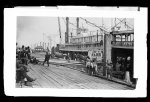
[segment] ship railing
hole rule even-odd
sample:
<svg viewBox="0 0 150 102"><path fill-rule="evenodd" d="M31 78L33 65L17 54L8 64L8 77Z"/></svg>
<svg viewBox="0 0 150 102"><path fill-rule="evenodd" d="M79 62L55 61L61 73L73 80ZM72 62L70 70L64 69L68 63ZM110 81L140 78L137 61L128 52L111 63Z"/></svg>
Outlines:
<svg viewBox="0 0 150 102"><path fill-rule="evenodd" d="M112 41L112 45L115 46L119 46L132 47L134 46L134 41Z"/></svg>
<svg viewBox="0 0 150 102"><path fill-rule="evenodd" d="M98 49L102 47L64 47L59 49L64 50L85 50L94 49Z"/></svg>

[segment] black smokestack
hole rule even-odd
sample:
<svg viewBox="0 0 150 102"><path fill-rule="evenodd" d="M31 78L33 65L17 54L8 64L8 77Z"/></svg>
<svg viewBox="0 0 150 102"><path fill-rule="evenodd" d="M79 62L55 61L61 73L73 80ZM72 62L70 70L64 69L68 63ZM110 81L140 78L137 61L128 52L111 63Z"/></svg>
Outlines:
<svg viewBox="0 0 150 102"><path fill-rule="evenodd" d="M77 22L77 36L79 33L79 18L78 16L76 20Z"/></svg>
<svg viewBox="0 0 150 102"><path fill-rule="evenodd" d="M66 17L66 29L65 40L66 38L65 42L68 43L69 41L69 17Z"/></svg>

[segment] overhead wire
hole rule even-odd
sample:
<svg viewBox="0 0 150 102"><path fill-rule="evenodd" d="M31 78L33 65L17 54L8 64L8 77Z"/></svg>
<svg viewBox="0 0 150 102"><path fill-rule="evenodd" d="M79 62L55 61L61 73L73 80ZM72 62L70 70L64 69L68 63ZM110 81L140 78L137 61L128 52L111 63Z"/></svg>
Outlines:
<svg viewBox="0 0 150 102"><path fill-rule="evenodd" d="M89 21L81 17L80 18L86 22L86 24L92 27L96 28L100 28L102 30L106 31L106 28L99 26L98 26L94 23L92 23ZM69 21L69 25L70 24L75 27L77 26L73 23ZM62 18L65 24L66 24L66 22L64 18ZM73 28L72 28L72 30L78 30ZM94 32L98 32L96 31L94 31ZM82 29L82 28L81 27L81 29ZM92 32L93 32L93 31L92 31Z"/></svg>
<svg viewBox="0 0 150 102"><path fill-rule="evenodd" d="M123 20L124 24L126 22L126 26L132 29L134 29L127 24L129 22ZM118 17L117 19L120 21L121 21ZM125 17L125 19L126 19L126 18Z"/></svg>
<svg viewBox="0 0 150 102"><path fill-rule="evenodd" d="M96 27L95 25L97 24L93 25L95 23L88 23L89 21L85 19L80 17L83 21L85 21L87 25L91 27L98 28L99 26ZM90 33L93 32L97 32L97 30L93 30L95 31L89 31Z"/></svg>
<svg viewBox="0 0 150 102"><path fill-rule="evenodd" d="M134 29L132 27L129 26L130 25L133 26L134 26L128 23L127 21L125 21L126 18L123 19L121 20L121 19L117 18L120 22L116 24L115 24L115 26L111 27L110 28L107 28L107 31L109 29L111 30L112 28L115 28L116 26L119 25L120 23L122 23L122 22L125 23L126 22L126 26L128 26L129 28ZM129 25L128 24L129 24Z"/></svg>
<svg viewBox="0 0 150 102"><path fill-rule="evenodd" d="M91 24L103 31L108 32L105 28L101 26L97 26L96 24L89 21L81 17L80 16L81 19L86 21L86 22Z"/></svg>

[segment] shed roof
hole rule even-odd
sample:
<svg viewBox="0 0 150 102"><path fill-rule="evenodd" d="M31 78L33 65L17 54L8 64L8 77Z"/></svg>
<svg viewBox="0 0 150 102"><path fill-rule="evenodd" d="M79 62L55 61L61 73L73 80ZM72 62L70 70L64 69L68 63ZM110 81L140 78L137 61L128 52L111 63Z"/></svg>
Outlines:
<svg viewBox="0 0 150 102"><path fill-rule="evenodd" d="M110 33L114 34L134 34L134 30L125 30L121 31L114 31Z"/></svg>

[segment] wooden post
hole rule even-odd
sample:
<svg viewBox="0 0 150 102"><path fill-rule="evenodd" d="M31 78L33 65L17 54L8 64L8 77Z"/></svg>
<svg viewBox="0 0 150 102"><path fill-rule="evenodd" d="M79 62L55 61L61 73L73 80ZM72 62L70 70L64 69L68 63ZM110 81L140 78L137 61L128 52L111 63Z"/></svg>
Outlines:
<svg viewBox="0 0 150 102"><path fill-rule="evenodd" d="M131 33L130 35L130 43L131 41Z"/></svg>
<svg viewBox="0 0 150 102"><path fill-rule="evenodd" d="M103 49L104 47L103 52L103 59L104 57L103 62L103 76L106 76L106 35L104 35L104 43L103 47L104 45Z"/></svg>
<svg viewBox="0 0 150 102"><path fill-rule="evenodd" d="M104 65L103 63L103 76L106 76L106 64L107 60L110 61L111 59L111 35L109 34L105 34L104 37L104 43L103 47L104 45L103 56L104 60L103 61Z"/></svg>

